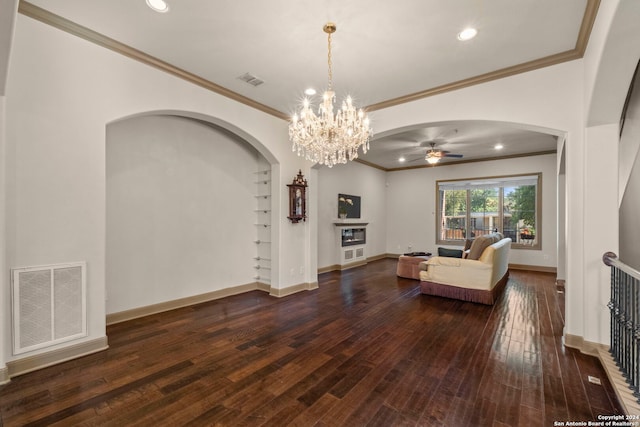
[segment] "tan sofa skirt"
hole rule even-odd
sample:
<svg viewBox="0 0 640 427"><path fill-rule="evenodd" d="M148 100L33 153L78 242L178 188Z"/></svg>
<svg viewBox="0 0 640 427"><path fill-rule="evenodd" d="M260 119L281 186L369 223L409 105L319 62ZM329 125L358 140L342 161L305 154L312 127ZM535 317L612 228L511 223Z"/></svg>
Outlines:
<svg viewBox="0 0 640 427"><path fill-rule="evenodd" d="M456 299L489 305L493 305L506 285L509 275L508 270L492 289L488 290L471 289L427 281L420 281L421 291L424 294Z"/></svg>

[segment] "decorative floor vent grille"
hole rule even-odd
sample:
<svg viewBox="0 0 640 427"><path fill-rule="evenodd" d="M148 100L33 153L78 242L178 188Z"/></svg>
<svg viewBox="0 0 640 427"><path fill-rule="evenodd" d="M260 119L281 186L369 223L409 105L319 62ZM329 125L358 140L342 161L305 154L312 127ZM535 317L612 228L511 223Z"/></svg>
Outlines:
<svg viewBox="0 0 640 427"><path fill-rule="evenodd" d="M47 347L87 336L86 317L86 263L80 262L56 265L12 269L13 354L19 354Z"/></svg>

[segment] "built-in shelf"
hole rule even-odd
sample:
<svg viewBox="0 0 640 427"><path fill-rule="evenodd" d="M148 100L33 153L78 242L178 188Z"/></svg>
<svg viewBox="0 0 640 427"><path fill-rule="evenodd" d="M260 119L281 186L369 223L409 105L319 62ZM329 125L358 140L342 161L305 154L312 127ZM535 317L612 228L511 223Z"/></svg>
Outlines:
<svg viewBox="0 0 640 427"><path fill-rule="evenodd" d="M271 242L272 204L273 200L271 196L273 182L271 169L264 169L256 171L252 179L254 186L254 196L256 201L253 209L254 215L255 236L253 241L256 245L255 252L253 255L254 263L253 267L256 280L270 285L271 281ZM263 168L268 165L263 164L259 167Z"/></svg>

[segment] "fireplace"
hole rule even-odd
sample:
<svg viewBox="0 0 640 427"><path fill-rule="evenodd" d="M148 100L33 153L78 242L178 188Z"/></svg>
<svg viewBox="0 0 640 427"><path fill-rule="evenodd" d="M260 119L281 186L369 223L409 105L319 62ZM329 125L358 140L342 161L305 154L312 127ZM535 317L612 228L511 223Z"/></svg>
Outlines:
<svg viewBox="0 0 640 427"><path fill-rule="evenodd" d="M359 245L364 245L366 242L366 228L342 228L341 231L341 247Z"/></svg>
<svg viewBox="0 0 640 427"><path fill-rule="evenodd" d="M341 270L358 266L363 265L367 263L366 241L366 229L369 222L358 217L333 220L336 227L336 245L339 255L339 263Z"/></svg>

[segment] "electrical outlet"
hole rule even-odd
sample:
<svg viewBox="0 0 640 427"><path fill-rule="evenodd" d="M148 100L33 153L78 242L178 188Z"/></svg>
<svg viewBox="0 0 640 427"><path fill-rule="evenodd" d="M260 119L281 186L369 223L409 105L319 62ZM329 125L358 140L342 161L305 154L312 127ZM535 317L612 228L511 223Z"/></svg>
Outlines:
<svg viewBox="0 0 640 427"><path fill-rule="evenodd" d="M544 254L543 257L544 260L549 260L549 256L548 254Z"/></svg>
<svg viewBox="0 0 640 427"><path fill-rule="evenodd" d="M300 266L299 271L299 272L301 275L304 274L304 266Z"/></svg>

